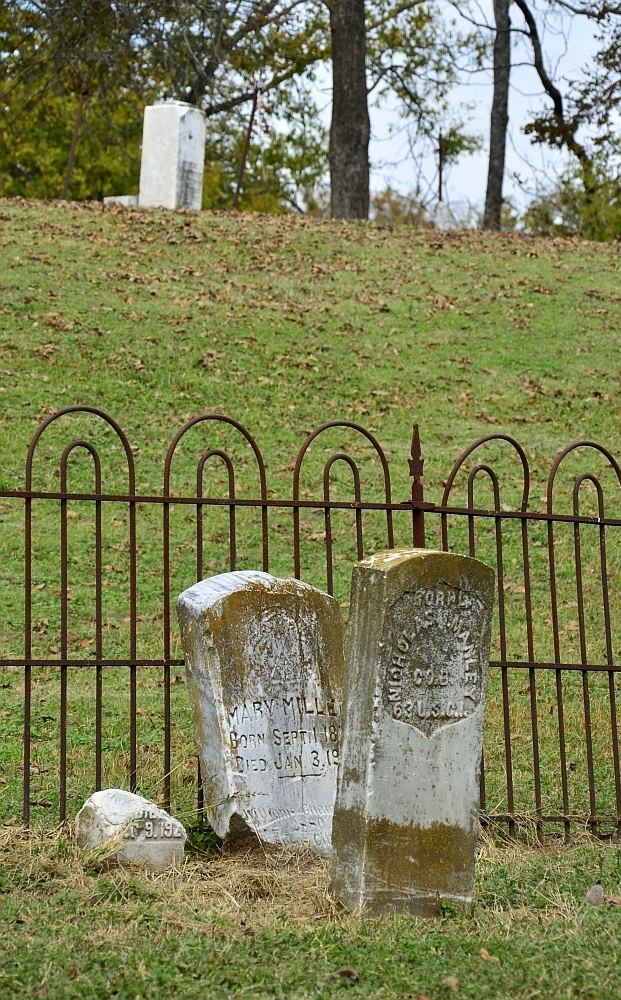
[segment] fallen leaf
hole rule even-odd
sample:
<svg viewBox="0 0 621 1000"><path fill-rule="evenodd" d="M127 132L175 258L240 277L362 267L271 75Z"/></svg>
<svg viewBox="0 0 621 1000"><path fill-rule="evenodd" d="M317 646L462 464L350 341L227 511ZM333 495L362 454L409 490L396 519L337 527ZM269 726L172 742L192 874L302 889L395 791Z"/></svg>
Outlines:
<svg viewBox="0 0 621 1000"><path fill-rule="evenodd" d="M604 895L602 886L599 884L595 884L586 892L586 902L593 906L599 906L603 904L604 900Z"/></svg>
<svg viewBox="0 0 621 1000"><path fill-rule="evenodd" d="M442 981L442 985L444 986L452 992L456 994L459 990L459 981L458 977L452 975L447 977Z"/></svg>
<svg viewBox="0 0 621 1000"><path fill-rule="evenodd" d="M455 311L455 306L451 300L446 296L440 293L437 293L434 298L433 303L435 309L441 311Z"/></svg>
<svg viewBox="0 0 621 1000"><path fill-rule="evenodd" d="M479 953L481 958L485 960L494 964L500 964L500 959L496 956L490 954L486 948L482 947Z"/></svg>
<svg viewBox="0 0 621 1000"><path fill-rule="evenodd" d="M335 979L338 977L348 980L353 983L358 982L360 975L356 970L349 968L341 968L334 973L328 978Z"/></svg>

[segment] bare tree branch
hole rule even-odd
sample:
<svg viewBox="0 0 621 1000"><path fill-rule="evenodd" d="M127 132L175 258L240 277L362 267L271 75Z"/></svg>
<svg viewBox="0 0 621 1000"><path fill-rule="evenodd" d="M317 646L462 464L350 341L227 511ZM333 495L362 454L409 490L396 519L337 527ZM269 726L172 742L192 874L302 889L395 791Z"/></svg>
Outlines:
<svg viewBox="0 0 621 1000"><path fill-rule="evenodd" d="M528 30L532 47L535 68L544 89L552 101L554 117L558 128L560 139L577 158L584 168L591 169L591 160L584 146L576 138L576 125L570 123L566 120L562 95L547 72L544 62L542 47L536 22L526 0L515 0L516 5L523 14Z"/></svg>
<svg viewBox="0 0 621 1000"><path fill-rule="evenodd" d="M601 21L612 15L621 15L621 4L614 3L610 4L606 3L602 3L598 5L588 2L577 4L570 2L570 0L556 0L556 4L574 14L587 17L597 21Z"/></svg>

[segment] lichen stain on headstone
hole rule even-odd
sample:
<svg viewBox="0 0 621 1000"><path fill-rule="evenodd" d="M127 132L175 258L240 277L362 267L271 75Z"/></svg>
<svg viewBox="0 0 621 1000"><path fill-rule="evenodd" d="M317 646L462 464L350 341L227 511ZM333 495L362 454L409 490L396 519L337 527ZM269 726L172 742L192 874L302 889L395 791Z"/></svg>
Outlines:
<svg viewBox="0 0 621 1000"><path fill-rule="evenodd" d="M400 825L387 819L366 819L362 814L350 812L337 815L338 826L333 832L335 840L350 834L356 826L364 826L364 839L369 882L376 890L407 891L423 880L427 895L450 892L457 896L465 895L471 887L469 878L463 875L469 870L470 862L477 845L477 832L465 831L461 826L435 823L428 828L411 825Z"/></svg>
<svg viewBox="0 0 621 1000"><path fill-rule="evenodd" d="M230 840L245 839L249 830L268 843L306 844L328 854L339 750L343 671L342 627L338 605L334 598L296 580L278 580L265 573L227 573L196 585L180 596L178 606L205 791L205 811L216 832Z"/></svg>

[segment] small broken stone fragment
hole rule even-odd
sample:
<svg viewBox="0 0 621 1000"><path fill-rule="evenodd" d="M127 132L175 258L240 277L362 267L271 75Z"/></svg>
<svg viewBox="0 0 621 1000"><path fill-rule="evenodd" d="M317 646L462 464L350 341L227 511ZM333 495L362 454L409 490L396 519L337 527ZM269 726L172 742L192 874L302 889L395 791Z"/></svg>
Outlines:
<svg viewBox="0 0 621 1000"><path fill-rule="evenodd" d="M110 851L110 857L119 861L151 868L164 868L183 860L186 832L181 823L151 801L141 796L122 789L108 789L96 792L87 800L76 816L75 831L77 842L84 849L92 850L101 848Z"/></svg>

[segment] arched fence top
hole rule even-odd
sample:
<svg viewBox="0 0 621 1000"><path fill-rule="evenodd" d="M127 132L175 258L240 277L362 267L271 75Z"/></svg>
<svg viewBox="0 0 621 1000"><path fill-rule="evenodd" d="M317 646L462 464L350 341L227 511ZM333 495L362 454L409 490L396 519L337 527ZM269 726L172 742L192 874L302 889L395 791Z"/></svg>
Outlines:
<svg viewBox="0 0 621 1000"><path fill-rule="evenodd" d="M527 511L530 492L530 472L528 460L525 451L516 439L508 435L497 433L480 437L463 451L455 462L447 479L440 506L448 506L448 500L456 478L459 472L471 454L480 447L492 441L500 441L508 443L516 452L521 462L523 474L523 484L521 504L519 510ZM489 467L479 466L488 469Z"/></svg>
<svg viewBox="0 0 621 1000"><path fill-rule="evenodd" d="M550 471L547 487L547 511L549 514L553 513L554 490L557 474L562 463L569 455L578 449L583 448L590 448L600 453L606 460L615 473L620 486L621 486L621 467L612 453L608 449L596 442L589 440L579 440L572 443L562 450L557 456ZM594 477L590 476L592 482Z"/></svg>
<svg viewBox="0 0 621 1000"><path fill-rule="evenodd" d="M580 492L583 484L590 483L595 489L597 498L598 516L601 520L605 517L604 491L600 481L593 473L585 473L575 478L573 490L573 511L576 516L579 516L580 510Z"/></svg>
<svg viewBox="0 0 621 1000"><path fill-rule="evenodd" d="M481 472L488 476L491 481L495 505L497 509L500 502L500 486L497 474L493 468L486 464L482 463L475 466L470 472L468 476L468 502L471 507L474 502L474 485L477 477Z"/></svg>
<svg viewBox="0 0 621 1000"><path fill-rule="evenodd" d="M99 408L85 405L66 407L50 415L40 424L32 438L28 449L25 466L25 487L28 492L32 489L32 474L34 458L37 447L42 436L52 423L69 414L91 414L102 420L114 431L121 443L126 456L128 476L128 491L131 496L135 491L135 469L133 455L127 437L119 424L104 411ZM86 442L80 441L81 446L90 450L91 446Z"/></svg>
<svg viewBox="0 0 621 1000"><path fill-rule="evenodd" d="M227 452L218 448L214 448L206 451L201 455L197 464L196 476L197 492L197 496L201 497L203 492L203 484L205 468L208 461L212 458L219 458L225 467L227 474L228 488L230 497L235 499L235 474L233 462Z"/></svg>
<svg viewBox="0 0 621 1000"><path fill-rule="evenodd" d="M354 495L356 503L361 501L361 484L360 473L358 465L354 459L346 453L339 452L334 454L324 463L323 478L324 500L328 501L330 497L330 475L332 468L336 462L343 462L351 469L354 485Z"/></svg>
<svg viewBox="0 0 621 1000"><path fill-rule="evenodd" d="M321 434L331 429L338 428L350 429L361 435L370 443L381 463L383 476L385 499L388 504L392 502L389 464L384 451L375 436L357 423L349 421L330 421L321 425L309 434L300 449L297 456L293 474L293 501L300 501L300 477L303 462L310 446ZM337 457L341 459L346 459L345 453L339 452L330 457L327 464ZM326 466L324 463L324 477Z"/></svg>
<svg viewBox="0 0 621 1000"><path fill-rule="evenodd" d="M101 461L97 450L92 444L85 440L80 439L76 439L65 447L61 457L60 470L61 488L64 492L67 488L67 483L68 461L72 453L79 449L86 451L93 460L95 475L95 489L97 493L101 492Z"/></svg>
<svg viewBox="0 0 621 1000"><path fill-rule="evenodd" d="M255 439L241 423L232 418L222 414L209 413L195 416L187 420L180 428L174 437L167 451L164 466L164 496L170 496L170 479L172 462L179 444L189 430L203 423L214 422L219 422L232 427L239 432L244 439L250 446L256 459L259 474L261 497L262 501L267 499L267 481L265 463L260 449ZM218 449L213 449L210 454L217 454L221 457L227 454Z"/></svg>

